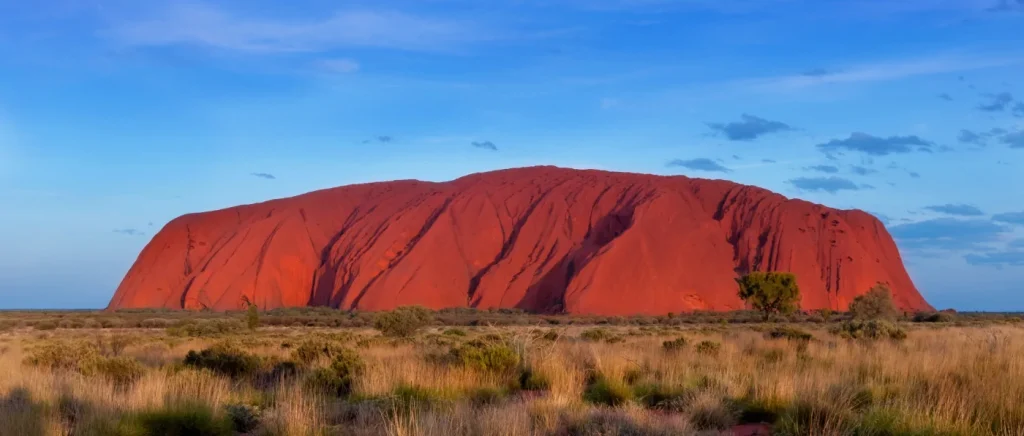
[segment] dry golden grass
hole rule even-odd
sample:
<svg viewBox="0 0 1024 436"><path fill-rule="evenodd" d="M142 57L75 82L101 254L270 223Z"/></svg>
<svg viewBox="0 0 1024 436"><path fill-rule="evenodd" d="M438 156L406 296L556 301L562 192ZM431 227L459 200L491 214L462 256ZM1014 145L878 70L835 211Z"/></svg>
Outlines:
<svg viewBox="0 0 1024 436"><path fill-rule="evenodd" d="M0 333L0 436L156 434L126 418L199 403L217 420L227 420L227 404L246 404L258 411L258 426L248 434L285 435L487 435L726 434L743 422L769 421L778 435L1024 435L1024 329L1011 324L977 327L911 328L907 340L866 342L842 339L816 329L811 343L770 339L748 326L639 331L625 327L607 328L621 343L579 341L579 328L562 329L558 341L537 340L529 328L467 328L465 337L439 335L441 328L410 341L364 340L377 334L368 330L351 330L352 339L336 341L358 352L365 368L354 380L353 391L346 399L319 392L303 381L308 369L270 381L256 377L233 379L181 365L186 354L230 339L251 354L265 357L266 366L289 359L295 344L307 337L341 338L340 329L270 328L249 334L216 338L171 338L159 332L124 330L113 333L131 338L118 354L136 359L146 367L145 374L132 384L117 384L99 376L27 365L25 360L45 344L68 346L97 343L97 336L111 336L110 332L89 329L49 331L44 335L27 328ZM490 335L525 358L521 364L547 382L542 391L518 390L520 373L486 372L445 359L450 346ZM676 353L664 350L661 342L684 335L690 344ZM698 353L695 344L706 340L721 344L717 352ZM615 408L593 403L618 394ZM594 393L598 379L612 391ZM322 360L313 366L327 367L330 360Z"/></svg>

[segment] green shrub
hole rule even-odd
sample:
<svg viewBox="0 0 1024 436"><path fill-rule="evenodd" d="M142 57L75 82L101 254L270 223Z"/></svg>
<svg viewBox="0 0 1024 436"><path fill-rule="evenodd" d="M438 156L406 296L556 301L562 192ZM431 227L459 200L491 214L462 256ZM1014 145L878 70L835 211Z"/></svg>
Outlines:
<svg viewBox="0 0 1024 436"><path fill-rule="evenodd" d="M331 359L343 351L343 347L337 344L322 338L311 338L302 341L292 352L292 358L296 361L302 364L310 364L322 358Z"/></svg>
<svg viewBox="0 0 1024 436"><path fill-rule="evenodd" d="M824 434L830 434L837 429L847 429L853 427L854 410L838 398L834 398L830 400L816 400L798 399L781 413L773 429L773 435L798 436ZM858 431L851 434L866 434L901 435L905 433L875 433L871 432L863 433Z"/></svg>
<svg viewBox="0 0 1024 436"><path fill-rule="evenodd" d="M609 436L613 435L634 436L672 436L691 433L681 428L675 428L661 424L661 422L654 420L637 420L618 410L604 410L598 409L577 417L563 417L563 428L552 434L572 436Z"/></svg>
<svg viewBox="0 0 1024 436"><path fill-rule="evenodd" d="M955 434L953 433L944 433L927 425L914 425L910 422L918 421L902 415L897 410L877 408L868 411L858 419L856 424L857 434L878 435L923 436L946 434Z"/></svg>
<svg viewBox="0 0 1024 436"><path fill-rule="evenodd" d="M408 385L403 384L396 387L392 392L391 399L395 407L401 410L407 410L416 406L431 406L448 402L451 399L439 391L424 387Z"/></svg>
<svg viewBox="0 0 1024 436"><path fill-rule="evenodd" d="M395 337L408 337L414 335L417 331L431 323L433 318L432 312L428 309L417 306L398 307L394 311L379 313L374 320L374 327L386 336Z"/></svg>
<svg viewBox="0 0 1024 436"><path fill-rule="evenodd" d="M668 352L675 352L684 350L688 344L688 342L685 337L680 337L673 340L664 341L662 344L664 350Z"/></svg>
<svg viewBox="0 0 1024 436"><path fill-rule="evenodd" d="M294 362L289 360L275 362L266 375L266 380L272 383L276 382L283 378L289 378L299 374L299 365Z"/></svg>
<svg viewBox="0 0 1024 436"><path fill-rule="evenodd" d="M768 321L773 314L791 314L799 308L800 294L795 275L790 273L776 272L752 272L736 280L739 287L738 296L753 308L762 312L764 321Z"/></svg>
<svg viewBox="0 0 1024 436"><path fill-rule="evenodd" d="M584 400L591 403L612 406L619 406L624 404L632 399L633 393L629 387L621 381L608 378L602 375L597 375L588 385L584 392Z"/></svg>
<svg viewBox="0 0 1024 436"><path fill-rule="evenodd" d="M330 365L330 369L343 378L350 379L354 379L362 374L365 370L365 365L358 353L351 349L343 348L334 357Z"/></svg>
<svg viewBox="0 0 1024 436"><path fill-rule="evenodd" d="M128 425L122 427L122 434L128 435L163 436L230 436L234 434L231 419L227 416L217 416L209 405L195 402L174 405L164 409L142 412L128 418Z"/></svg>
<svg viewBox="0 0 1024 436"><path fill-rule="evenodd" d="M761 356L761 361L770 364L778 363L785 359L785 351L781 349L773 348L762 351Z"/></svg>
<svg viewBox="0 0 1024 436"><path fill-rule="evenodd" d="M238 378L254 374L259 368L261 362L259 358L247 353L236 347L225 344L220 344L197 352L193 349L187 353L183 363L187 366L201 369L205 369L234 378Z"/></svg>
<svg viewBox="0 0 1024 436"><path fill-rule="evenodd" d="M101 353L105 356L111 356L115 357L120 356L132 340L126 336L120 335L112 335L108 337L98 336L95 342Z"/></svg>
<svg viewBox="0 0 1024 436"><path fill-rule="evenodd" d="M319 368L308 374L305 383L307 389L341 397L345 397L351 394L356 380L365 370L365 364L355 351L347 349L343 349L335 356L328 368Z"/></svg>
<svg viewBox="0 0 1024 436"><path fill-rule="evenodd" d="M115 384L122 387L132 384L144 375L145 369L139 362L132 358L124 357L115 357L107 358L102 356L98 347L92 344L75 343L48 344L33 350L25 360L25 364L60 371L74 371L86 376L97 376L105 378Z"/></svg>
<svg viewBox="0 0 1024 436"><path fill-rule="evenodd" d="M240 433L248 433L254 430L260 425L261 413L259 409L253 406L244 404L230 404L225 407L225 411L232 424L234 431Z"/></svg>
<svg viewBox="0 0 1024 436"><path fill-rule="evenodd" d="M444 331L443 334L444 335L448 336L463 337L467 336L467 332L464 330L456 328L449 328Z"/></svg>
<svg viewBox="0 0 1024 436"><path fill-rule="evenodd" d="M256 305L250 303L248 305L246 317L246 323L249 330L253 331L257 329L260 325L260 321L258 309Z"/></svg>
<svg viewBox="0 0 1024 436"><path fill-rule="evenodd" d="M308 391L321 393L333 396L344 397L351 393L352 386L346 382L332 370L328 368L317 368L306 374L303 382L305 387Z"/></svg>
<svg viewBox="0 0 1024 436"><path fill-rule="evenodd" d="M221 320L202 320L201 321L187 320L181 321L177 325L167 328L167 335L183 337L215 337L241 330L242 326L237 320Z"/></svg>
<svg viewBox="0 0 1024 436"><path fill-rule="evenodd" d="M917 312L912 319L913 322L934 323L942 323L953 322L957 319L952 313L942 312Z"/></svg>
<svg viewBox="0 0 1024 436"><path fill-rule="evenodd" d="M593 329L588 329L580 333L580 338L589 341L597 342L607 340L613 337L613 334L607 330L602 328L591 328Z"/></svg>
<svg viewBox="0 0 1024 436"><path fill-rule="evenodd" d="M84 368L86 371L102 359L98 349L93 344L75 343L48 343L32 350L24 362L29 365L54 370L61 370L81 372Z"/></svg>
<svg viewBox="0 0 1024 436"><path fill-rule="evenodd" d="M900 314L893 301L889 287L882 283L878 283L866 293L855 298L849 306L849 310L855 319L866 320L895 320Z"/></svg>
<svg viewBox="0 0 1024 436"><path fill-rule="evenodd" d="M550 380L542 374L535 371L530 368L523 368L520 373L519 378L519 388L528 391L541 391L548 390L551 384Z"/></svg>
<svg viewBox="0 0 1024 436"><path fill-rule="evenodd" d="M167 319L157 318L150 318L142 320L139 324L139 328L166 328L172 325L171 321ZM105 320L101 321L101 325L106 328L109 328L109 323Z"/></svg>
<svg viewBox="0 0 1024 436"><path fill-rule="evenodd" d="M721 344L716 342L706 340L696 344L695 351L700 354L707 355L717 355L721 348Z"/></svg>
<svg viewBox="0 0 1024 436"><path fill-rule="evenodd" d="M494 404L505 398L508 394L506 392L500 389L492 387L479 387L470 392L468 396L470 403L477 406L490 405Z"/></svg>
<svg viewBox="0 0 1024 436"><path fill-rule="evenodd" d="M651 383L640 385L634 388L634 394L639 403L650 409L667 412L678 413L686 411L692 402L693 396L691 392L681 388L670 388L660 384Z"/></svg>
<svg viewBox="0 0 1024 436"><path fill-rule="evenodd" d="M32 326L36 330L45 331L50 330L54 330L58 327L57 323L50 320L41 321L37 322Z"/></svg>
<svg viewBox="0 0 1024 436"><path fill-rule="evenodd" d="M500 373L508 373L516 369L521 361L517 352L505 343L492 343L480 341L472 341L452 349L450 353L454 360L468 367L487 372Z"/></svg>
<svg viewBox="0 0 1024 436"><path fill-rule="evenodd" d="M116 357L112 358L104 358L96 360L88 369L83 368L85 375L97 375L105 378L117 386L128 386L134 383L142 377L145 373L145 369L142 364L133 358L127 357Z"/></svg>
<svg viewBox="0 0 1024 436"><path fill-rule="evenodd" d="M894 323L883 320L850 320L831 330L832 333L838 336L851 339L859 339L870 340L885 339L902 340L907 337L906 332Z"/></svg>
<svg viewBox="0 0 1024 436"><path fill-rule="evenodd" d="M710 430L725 431L735 425L737 421L735 412L728 407L729 405L721 401L716 401L712 402L700 402L691 406L689 411L690 415L689 420L694 429L701 430Z"/></svg>
<svg viewBox="0 0 1024 436"><path fill-rule="evenodd" d="M733 401L732 408L738 412L738 419L740 424L761 423L772 423L776 421L780 415L786 410L787 404L781 401L771 401L760 399L743 398Z"/></svg>
<svg viewBox="0 0 1024 436"><path fill-rule="evenodd" d="M765 337L769 339L785 339L795 341L801 341L805 342L813 339L813 335L810 333L794 327L776 327L765 333Z"/></svg>

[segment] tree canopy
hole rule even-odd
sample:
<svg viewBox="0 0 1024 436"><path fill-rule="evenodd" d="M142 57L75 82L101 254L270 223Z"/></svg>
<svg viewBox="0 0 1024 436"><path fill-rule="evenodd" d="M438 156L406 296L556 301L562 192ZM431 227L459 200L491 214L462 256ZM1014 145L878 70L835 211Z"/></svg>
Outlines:
<svg viewBox="0 0 1024 436"><path fill-rule="evenodd" d="M879 319L890 320L896 319L901 313L894 303L889 286L883 283L878 283L866 293L855 298L851 303L848 310L853 314L854 318L868 320L875 320Z"/></svg>
<svg viewBox="0 0 1024 436"><path fill-rule="evenodd" d="M800 294L795 275L791 273L777 272L752 272L736 280L739 286L739 297L745 301L752 307L763 312L765 320L769 320L772 314L790 314L799 308Z"/></svg>

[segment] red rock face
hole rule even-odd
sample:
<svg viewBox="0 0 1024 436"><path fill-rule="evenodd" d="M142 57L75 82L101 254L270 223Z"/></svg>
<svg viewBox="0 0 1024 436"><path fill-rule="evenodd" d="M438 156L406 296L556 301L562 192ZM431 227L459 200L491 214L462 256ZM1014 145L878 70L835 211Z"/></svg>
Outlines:
<svg viewBox="0 0 1024 436"><path fill-rule="evenodd" d="M310 305L379 310L400 306L503 308L584 314L660 314L701 310L731 310L743 308L734 279L747 271L785 271L797 274L804 309L842 309L877 282L888 283L900 308L911 310L930 309L907 275L894 242L880 222L865 212L836 210L731 182L647 175L536 167L475 174L445 183L399 181L339 187L289 198L176 218L160 231L142 252L111 300L109 308L241 309L248 300L263 308Z"/></svg>

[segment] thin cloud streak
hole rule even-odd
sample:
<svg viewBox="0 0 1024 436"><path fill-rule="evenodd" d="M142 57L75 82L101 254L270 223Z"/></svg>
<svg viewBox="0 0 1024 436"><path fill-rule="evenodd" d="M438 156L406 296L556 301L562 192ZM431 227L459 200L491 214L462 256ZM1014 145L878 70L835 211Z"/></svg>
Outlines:
<svg viewBox="0 0 1024 436"><path fill-rule="evenodd" d="M969 71L1017 64L1024 61L1024 56L986 57L973 57L935 56L906 61L879 62L858 65L825 75L813 76L802 74L741 80L735 83L740 87L760 91L787 91L798 90L831 84L847 84L896 80L919 76L937 74Z"/></svg>
<svg viewBox="0 0 1024 436"><path fill-rule="evenodd" d="M184 3L171 6L153 18L119 24L107 30L104 35L126 46L145 47L180 45L196 45L225 50L255 53L320 52L342 47L369 47L416 51L446 51L464 44L496 38L495 32L474 25L452 20L417 16L398 12L365 10L339 10L325 20L299 22L237 16L214 6L200 3Z"/></svg>

